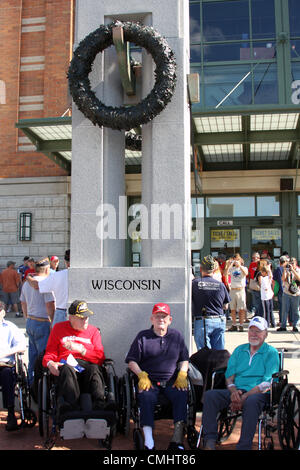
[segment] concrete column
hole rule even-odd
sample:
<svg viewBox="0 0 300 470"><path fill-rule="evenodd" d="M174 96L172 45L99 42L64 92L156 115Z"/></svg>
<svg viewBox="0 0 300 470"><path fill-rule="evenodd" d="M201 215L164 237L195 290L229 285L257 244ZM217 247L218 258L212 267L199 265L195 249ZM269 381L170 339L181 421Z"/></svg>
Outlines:
<svg viewBox="0 0 300 470"><path fill-rule="evenodd" d="M142 201L150 209L153 204L158 208L165 204L164 223L170 210L177 209L177 226L171 226L171 236L163 239L157 223L150 227L149 238L143 241L143 265L139 268L124 268L124 239L102 240L95 235L97 229L103 233L106 227L99 225L98 208L101 203L109 203L118 210L120 195L124 194L124 133L95 127L73 106L73 113L71 248L71 267L69 273L69 300L76 298L85 299L96 314L93 321L101 330L106 356L115 359L117 373L124 373L124 358L137 332L150 326L149 320L154 302L169 302L173 317L173 326L184 334L187 345L191 347L190 277L191 271L189 238L190 230L190 125L187 95L187 74L189 70L189 0L149 0L145 3L138 0L112 1L76 0L76 44L101 24L110 23L113 19L135 21L153 26L166 39L175 53L177 66L177 83L174 96L164 111L151 122L143 127L142 159L143 163L142 171L143 175ZM110 49L97 57L90 78L97 95L105 104L119 106L122 102L122 87L114 51ZM142 75L144 97L153 85L154 62L149 54L144 54Z"/></svg>

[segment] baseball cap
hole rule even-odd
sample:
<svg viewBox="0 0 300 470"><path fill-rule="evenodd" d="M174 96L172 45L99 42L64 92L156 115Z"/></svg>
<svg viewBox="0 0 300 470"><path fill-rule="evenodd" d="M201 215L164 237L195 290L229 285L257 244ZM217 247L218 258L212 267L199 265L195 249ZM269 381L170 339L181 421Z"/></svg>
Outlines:
<svg viewBox="0 0 300 470"><path fill-rule="evenodd" d="M86 302L82 300L76 300L74 301L73 301L68 310L69 315L73 315L77 317L82 318L88 317L94 314L91 310L90 311Z"/></svg>
<svg viewBox="0 0 300 470"><path fill-rule="evenodd" d="M170 315L170 308L168 304L162 303L157 303L159 304L155 304L152 311L152 315L154 315L160 313L164 313L166 315Z"/></svg>
<svg viewBox="0 0 300 470"><path fill-rule="evenodd" d="M201 263L202 268L207 272L210 272L214 270L215 268L215 262L214 258L210 255L208 255L202 259L200 265Z"/></svg>
<svg viewBox="0 0 300 470"><path fill-rule="evenodd" d="M54 255L55 256L51 256L50 261L56 261L60 259L58 257Z"/></svg>
<svg viewBox="0 0 300 470"><path fill-rule="evenodd" d="M264 330L268 329L268 324L266 320L262 317L258 316L256 316L252 318L249 324L249 329L251 326L255 326L258 328L263 331Z"/></svg>

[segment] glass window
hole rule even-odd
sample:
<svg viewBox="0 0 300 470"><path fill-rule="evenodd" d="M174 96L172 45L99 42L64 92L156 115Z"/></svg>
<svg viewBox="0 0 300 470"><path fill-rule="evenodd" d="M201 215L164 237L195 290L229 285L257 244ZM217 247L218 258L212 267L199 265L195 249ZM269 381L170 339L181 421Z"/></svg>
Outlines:
<svg viewBox="0 0 300 470"><path fill-rule="evenodd" d="M235 197L206 197L206 217L238 217L255 216L255 196L237 196Z"/></svg>
<svg viewBox="0 0 300 470"><path fill-rule="evenodd" d="M282 243L281 228L253 228L252 231L252 252L256 251L260 252L266 251L270 254L271 258L277 258L280 256Z"/></svg>
<svg viewBox="0 0 300 470"><path fill-rule="evenodd" d="M206 44L203 46L204 60L205 62L220 61L233 61L244 60L245 51L250 49L248 43L225 43L223 44Z"/></svg>
<svg viewBox="0 0 300 470"><path fill-rule="evenodd" d="M197 198L193 197L191 201L191 250L198 250L202 249L204 242L204 198Z"/></svg>
<svg viewBox="0 0 300 470"><path fill-rule="evenodd" d="M201 46L199 45L191 45L190 48L190 61L194 63L197 62L201 62Z"/></svg>
<svg viewBox="0 0 300 470"><path fill-rule="evenodd" d="M274 64L260 64L255 68L254 73L254 103L259 104L278 103L278 94L277 71L277 66Z"/></svg>
<svg viewBox="0 0 300 470"><path fill-rule="evenodd" d="M299 0L289 0L289 13L290 31L290 35L291 37L300 36L300 4Z"/></svg>
<svg viewBox="0 0 300 470"><path fill-rule="evenodd" d="M300 195L297 196L298 208L298 216L300 216Z"/></svg>
<svg viewBox="0 0 300 470"><path fill-rule="evenodd" d="M229 256L240 252L240 229L211 229L211 252L214 257L217 257L219 252L223 253Z"/></svg>
<svg viewBox="0 0 300 470"><path fill-rule="evenodd" d="M275 195L271 196L257 196L257 216L272 216L272 217L281 215L280 214L280 199L279 195Z"/></svg>
<svg viewBox="0 0 300 470"><path fill-rule="evenodd" d="M232 1L221 1L205 3L203 5L203 36L204 41L220 41L245 39L249 38L249 7L248 0L240 0L238 1L234 0Z"/></svg>
<svg viewBox="0 0 300 470"><path fill-rule="evenodd" d="M300 231L298 228L297 232L297 236L298 248L298 263L300 259Z"/></svg>
<svg viewBox="0 0 300 470"><path fill-rule="evenodd" d="M231 66L227 66L217 66L205 67L204 72L205 98L205 106L210 107L228 106L248 104L252 104L252 90L251 65L243 65Z"/></svg>
<svg viewBox="0 0 300 470"><path fill-rule="evenodd" d="M274 0L252 0L251 5L252 29L252 39L269 38L275 38L275 15Z"/></svg>
<svg viewBox="0 0 300 470"><path fill-rule="evenodd" d="M191 43L195 43L200 42L201 37L200 34L200 5L198 4L191 4L189 8L190 8L189 13L190 11L190 41Z"/></svg>

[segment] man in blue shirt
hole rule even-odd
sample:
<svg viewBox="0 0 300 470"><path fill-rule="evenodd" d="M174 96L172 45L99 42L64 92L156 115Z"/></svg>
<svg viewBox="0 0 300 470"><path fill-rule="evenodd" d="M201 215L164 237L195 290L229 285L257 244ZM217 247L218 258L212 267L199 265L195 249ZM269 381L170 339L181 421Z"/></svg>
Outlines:
<svg viewBox="0 0 300 470"><path fill-rule="evenodd" d="M217 390L210 390L204 393L203 415L202 419L204 439L204 448L208 450L214 450L217 439L217 416L219 411L230 406L233 411L242 411L242 425L240 438L236 448L238 450L251 450L254 436L259 416L265 406L269 401L269 393L265 393L270 389L271 376L279 370L279 355L277 350L272 346L266 343L267 331L268 326L267 322L264 318L256 316L252 318L249 324L248 337L249 343L238 346L230 357L225 375L226 379L227 389Z"/></svg>
<svg viewBox="0 0 300 470"><path fill-rule="evenodd" d="M154 305L151 318L152 328L139 332L132 344L125 360L129 368L138 378L138 400L140 408L140 419L144 434L145 442L145 449L154 449L153 431L154 423L154 411L158 398L159 393L163 393L172 403L174 426L174 433L168 449L184 449L183 443L184 429L186 421L187 399L187 373L189 365L189 354L182 335L179 331L169 328L172 321L169 305L162 303Z"/></svg>
<svg viewBox="0 0 300 470"><path fill-rule="evenodd" d="M221 350L225 348L225 338L226 318L225 311L230 301L230 297L224 283L214 279L215 261L211 255L207 255L201 262L200 269L202 277L193 279L192 284L192 314L194 322L194 338L198 350L206 346L209 348Z"/></svg>

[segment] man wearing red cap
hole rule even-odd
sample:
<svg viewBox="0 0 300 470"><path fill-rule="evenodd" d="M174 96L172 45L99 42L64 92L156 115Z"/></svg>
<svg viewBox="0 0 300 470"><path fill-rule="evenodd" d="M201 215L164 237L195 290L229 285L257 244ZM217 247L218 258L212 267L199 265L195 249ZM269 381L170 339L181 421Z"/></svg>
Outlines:
<svg viewBox="0 0 300 470"><path fill-rule="evenodd" d="M54 272L58 271L59 259L58 257L54 255L55 256L51 256L50 261L50 271L51 273Z"/></svg>
<svg viewBox="0 0 300 470"><path fill-rule="evenodd" d="M189 354L182 335L179 331L169 328L172 321L169 305L163 303L159 303L153 306L151 318L152 328L139 332L132 344L125 360L131 371L138 376L138 400L140 408L140 417L145 439L145 449L154 449L154 444L152 432L154 425L154 409L161 391L172 403L174 423L174 433L168 449L184 449L183 443L184 429L186 420L187 398L187 374L189 362Z"/></svg>

